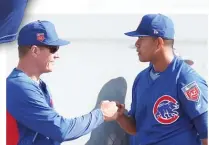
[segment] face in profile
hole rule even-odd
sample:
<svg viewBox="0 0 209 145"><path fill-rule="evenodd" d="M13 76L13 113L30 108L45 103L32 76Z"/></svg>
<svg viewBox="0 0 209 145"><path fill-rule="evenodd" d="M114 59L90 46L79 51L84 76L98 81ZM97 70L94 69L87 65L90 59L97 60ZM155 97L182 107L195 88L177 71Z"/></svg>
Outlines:
<svg viewBox="0 0 209 145"><path fill-rule="evenodd" d="M156 48L157 46L156 47L156 42L154 38L148 36L144 36L142 37L138 37L138 39L135 44L135 45L137 49L139 60L142 62L148 62L152 60L155 53Z"/></svg>
<svg viewBox="0 0 209 145"><path fill-rule="evenodd" d="M37 64L38 67L41 73L43 73L52 72L53 70L54 65L57 58L59 58L58 54L57 50L58 52L59 47L55 46L38 46L40 51L39 52L39 53L36 58Z"/></svg>

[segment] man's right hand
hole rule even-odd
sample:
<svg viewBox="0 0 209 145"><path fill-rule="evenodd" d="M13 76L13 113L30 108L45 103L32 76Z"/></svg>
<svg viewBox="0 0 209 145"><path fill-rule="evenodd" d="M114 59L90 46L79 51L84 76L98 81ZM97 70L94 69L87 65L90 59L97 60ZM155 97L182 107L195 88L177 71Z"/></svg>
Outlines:
<svg viewBox="0 0 209 145"><path fill-rule="evenodd" d="M116 104L118 108L118 114L117 119L121 117L123 114L124 116L125 109L125 105L123 104L118 103L120 102L116 102Z"/></svg>
<svg viewBox="0 0 209 145"><path fill-rule="evenodd" d="M118 114L116 120L120 126L122 128L128 133L134 135L136 134L136 125L135 121L132 117L125 115L125 105L123 104L118 103L120 102L116 102L118 109Z"/></svg>
<svg viewBox="0 0 209 145"><path fill-rule="evenodd" d="M105 121L109 121L116 120L118 115L118 108L116 102L112 101L111 102L107 100L106 101L102 101L100 107L101 110L103 114L104 118Z"/></svg>

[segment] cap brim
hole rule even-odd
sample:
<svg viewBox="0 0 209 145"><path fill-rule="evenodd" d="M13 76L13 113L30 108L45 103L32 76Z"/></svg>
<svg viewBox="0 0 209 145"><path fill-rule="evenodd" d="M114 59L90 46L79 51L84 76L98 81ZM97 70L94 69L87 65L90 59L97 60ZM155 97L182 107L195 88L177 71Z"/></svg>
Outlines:
<svg viewBox="0 0 209 145"><path fill-rule="evenodd" d="M65 40L59 39L57 40L49 43L46 45L58 46L62 46L70 44L70 42Z"/></svg>
<svg viewBox="0 0 209 145"><path fill-rule="evenodd" d="M148 35L143 35L136 31L130 31L132 32L128 32L124 33L125 35L133 37L139 37L146 36L150 36Z"/></svg>

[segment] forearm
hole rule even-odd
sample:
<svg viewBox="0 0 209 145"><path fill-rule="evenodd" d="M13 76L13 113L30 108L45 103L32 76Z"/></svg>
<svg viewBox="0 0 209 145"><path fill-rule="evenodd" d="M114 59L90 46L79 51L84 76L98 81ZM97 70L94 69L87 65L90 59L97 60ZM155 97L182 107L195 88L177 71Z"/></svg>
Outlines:
<svg viewBox="0 0 209 145"><path fill-rule="evenodd" d="M202 141L202 143L203 145L207 145L208 141L207 137L208 139L208 112L206 112L198 116L191 121L193 121L193 125L194 124L198 134L199 134L199 136Z"/></svg>
<svg viewBox="0 0 209 145"><path fill-rule="evenodd" d="M132 117L128 116L127 116L124 114L121 116L116 120L120 126L122 128L128 133L132 135L135 135L136 133L136 123L135 121Z"/></svg>
<svg viewBox="0 0 209 145"><path fill-rule="evenodd" d="M208 139L202 139L202 144L204 145L208 145Z"/></svg>
<svg viewBox="0 0 209 145"><path fill-rule="evenodd" d="M96 128L102 123L104 122L103 115L100 109L96 109L98 110L95 110L90 113L80 117L75 118L71 120L71 123L67 131L65 138L65 140L72 140L80 137L90 132Z"/></svg>

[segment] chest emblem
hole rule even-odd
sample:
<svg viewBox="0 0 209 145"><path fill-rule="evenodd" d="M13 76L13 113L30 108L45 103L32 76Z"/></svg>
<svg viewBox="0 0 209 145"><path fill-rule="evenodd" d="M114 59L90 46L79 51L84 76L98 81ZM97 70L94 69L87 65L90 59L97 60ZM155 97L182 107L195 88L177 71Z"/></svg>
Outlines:
<svg viewBox="0 0 209 145"><path fill-rule="evenodd" d="M158 99L155 103L153 109L153 114L155 118L159 123L164 124L169 124L173 123L179 118L179 114L177 110L178 110L179 106L177 101L172 97L168 95L164 95L159 98Z"/></svg>

